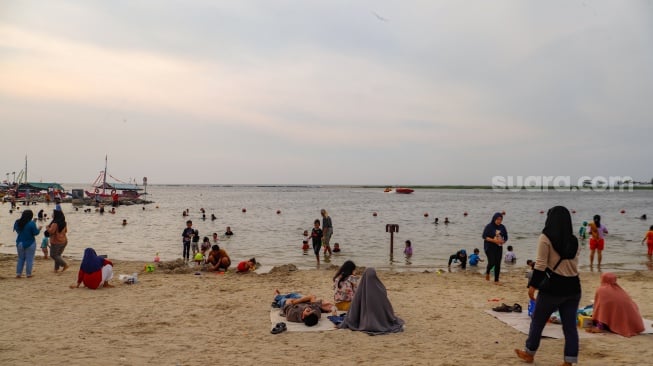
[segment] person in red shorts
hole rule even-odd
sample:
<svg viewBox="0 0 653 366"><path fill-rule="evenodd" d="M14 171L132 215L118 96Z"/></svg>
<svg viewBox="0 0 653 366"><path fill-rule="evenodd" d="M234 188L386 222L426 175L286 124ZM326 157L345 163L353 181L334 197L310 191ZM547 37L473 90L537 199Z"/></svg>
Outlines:
<svg viewBox="0 0 653 366"><path fill-rule="evenodd" d="M602 260L602 252L604 248L604 235L609 233L605 225L601 225L601 219L600 215L595 215L592 222L589 224L590 232L590 239L589 243L590 247L590 267L594 266L593 265L595 252L598 251L597 259L598 263L598 267L600 268Z"/></svg>

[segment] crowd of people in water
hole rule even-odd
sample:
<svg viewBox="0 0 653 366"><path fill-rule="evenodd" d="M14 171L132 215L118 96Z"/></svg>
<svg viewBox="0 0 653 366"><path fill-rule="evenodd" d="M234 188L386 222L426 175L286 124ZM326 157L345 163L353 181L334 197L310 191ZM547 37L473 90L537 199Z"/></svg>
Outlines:
<svg viewBox="0 0 653 366"><path fill-rule="evenodd" d="M524 347L515 349L516 356L527 362L532 362L539 346L543 328L556 310L564 331L565 343L562 365L570 365L578 361L577 313L581 295L581 288L578 271L578 259L581 246L589 239L590 265L601 265L606 236L609 232L600 215L595 215L590 222L583 222L578 231L573 229L570 212L564 206L555 206L548 211L545 225L539 237L535 260L528 260L528 296L534 303L530 328ZM333 277L333 300L318 300L316 296L290 292L283 294L276 290L273 304L288 321L313 326L319 322L322 313L333 313L329 318L338 328L362 331L371 334L381 334L403 331L404 321L396 316L383 285L373 268L367 268L360 279L356 272L356 265L350 260L346 260ZM61 257L67 244L67 221L58 203L52 213L52 219L44 228L41 222L48 220L47 214L40 210L35 218L32 209L24 209L14 224L17 253L16 278L32 277L37 237L43 229L43 237L40 244L44 259L52 259L55 273L67 271L69 264ZM629 337L642 332L644 327L637 305L617 283L616 275L603 272L600 286L596 291L590 332L612 332ZM496 212L481 233L485 258L481 258L479 248L474 248L470 255L462 248L448 258L448 267L455 263L462 269L485 262L485 280L500 284L501 263L515 264L518 260L514 248L509 244L504 255L503 248L509 239L508 231L503 221L506 212ZM190 219L182 231L182 259L200 270L226 272L232 266L232 261L225 249L220 247L220 235L215 232L202 238ZM113 263L104 256L97 254L93 248L86 248L78 271L77 280L70 288L86 287L92 289L112 287ZM333 222L327 211L320 209L321 220L315 218L311 232L304 231L301 250L308 255L309 241L319 267L321 255L325 260L342 249L337 242L332 249L330 243L333 233ZM235 273L245 273L256 270L257 262L254 257L240 261L236 266ZM653 225L642 238L642 245L647 245L647 256L650 262L653 254ZM412 240L406 240L403 253L408 258L414 254ZM271 331L276 334L286 330L285 323L278 323ZM235 234L227 225L222 240ZM190 211L185 210L182 216L187 217ZM103 206L95 209L102 214ZM345 316L337 315L344 310Z"/></svg>

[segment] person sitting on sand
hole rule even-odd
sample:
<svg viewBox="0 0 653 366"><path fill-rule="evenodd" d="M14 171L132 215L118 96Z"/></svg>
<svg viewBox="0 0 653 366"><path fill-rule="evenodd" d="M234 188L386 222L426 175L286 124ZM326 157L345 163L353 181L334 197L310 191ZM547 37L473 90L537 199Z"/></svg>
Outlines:
<svg viewBox="0 0 653 366"><path fill-rule="evenodd" d="M353 274L356 268L355 263L350 260L346 260L333 277L334 285L334 298L335 304L338 310L347 311L354 296L359 278Z"/></svg>
<svg viewBox="0 0 653 366"><path fill-rule="evenodd" d="M377 276L375 269L370 267L365 270L361 278L350 307L343 320L337 327L341 329L349 329L353 331L361 331L371 335L378 335L390 333L403 332L404 321L395 315L392 305L387 296L387 291L384 285Z"/></svg>
<svg viewBox="0 0 653 366"><path fill-rule="evenodd" d="M315 295L310 295L304 296L296 292L281 294L276 288L274 300L275 306L281 308L281 315L286 317L289 322L301 322L310 327L316 325L319 321L322 312L336 312L335 306L331 303L323 300L318 300Z"/></svg>
<svg viewBox="0 0 653 366"><path fill-rule="evenodd" d="M77 283L69 286L72 288L79 288L80 284L84 283L84 286L90 289L96 289L100 287L113 287L109 282L113 277L113 265L111 261L97 255L94 249L90 248L86 248L83 257L78 274Z"/></svg>
<svg viewBox="0 0 653 366"><path fill-rule="evenodd" d="M617 278L615 274L607 272L601 275L601 286L596 290L594 300L592 317L593 327L586 330L589 332L597 332L610 331L625 337L630 337L639 334L645 329L642 317L640 313L637 305L631 298L626 291L621 288L617 283Z"/></svg>
<svg viewBox="0 0 653 366"><path fill-rule="evenodd" d="M207 259L207 263L210 271L226 271L231 263L230 258L224 249L221 249L217 244L212 246L212 250L210 251Z"/></svg>

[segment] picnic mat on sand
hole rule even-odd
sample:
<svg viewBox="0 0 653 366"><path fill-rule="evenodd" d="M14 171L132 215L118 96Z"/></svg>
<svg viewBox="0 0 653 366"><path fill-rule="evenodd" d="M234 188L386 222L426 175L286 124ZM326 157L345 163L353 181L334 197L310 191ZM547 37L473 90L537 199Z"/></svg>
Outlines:
<svg viewBox="0 0 653 366"><path fill-rule="evenodd" d="M285 322L287 327L287 331L291 332L294 331L298 332L321 331L327 331L336 329L334 323L330 321L327 317L330 313L322 313L319 322L315 326L309 327L301 323L290 322L286 320L286 318L280 315L280 308L271 308L270 314L270 318L271 322L270 329L274 328L275 325L280 322Z"/></svg>
<svg viewBox="0 0 653 366"><path fill-rule="evenodd" d="M527 312L518 313L512 312L498 312L491 310L486 310L485 312L525 334L528 334L530 325L530 317L528 317ZM542 334L545 337L560 339L564 338L561 324L547 323ZM588 333L583 329L579 329L579 338L592 338L610 335L619 336L613 333ZM653 334L653 328L651 320L644 319L645 331L641 334Z"/></svg>

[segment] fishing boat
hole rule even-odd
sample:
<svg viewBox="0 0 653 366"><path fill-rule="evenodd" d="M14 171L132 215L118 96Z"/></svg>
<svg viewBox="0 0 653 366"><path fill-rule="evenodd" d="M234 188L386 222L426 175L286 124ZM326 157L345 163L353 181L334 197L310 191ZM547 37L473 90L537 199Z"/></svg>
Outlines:
<svg viewBox="0 0 653 366"><path fill-rule="evenodd" d="M393 192L401 194L409 194L414 192L414 190L409 188L397 187L396 187L393 189L392 187L388 187L384 189L385 194L386 193L390 193Z"/></svg>
<svg viewBox="0 0 653 366"><path fill-rule="evenodd" d="M409 188L407 188L397 187L396 189L395 187L395 192L401 194L409 194L414 192L414 190Z"/></svg>
<svg viewBox="0 0 653 366"><path fill-rule="evenodd" d="M117 201L121 199L137 199L140 197L142 189L136 184L123 182L112 176L107 173L107 159L105 156L105 169L102 171L91 185L93 188L93 192L85 191L87 197L97 200L109 200ZM110 177L117 182L111 182L107 181L107 177Z"/></svg>

